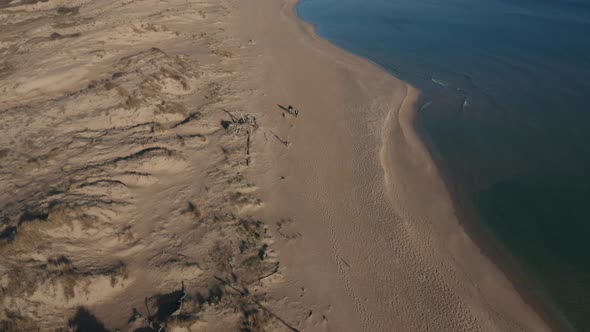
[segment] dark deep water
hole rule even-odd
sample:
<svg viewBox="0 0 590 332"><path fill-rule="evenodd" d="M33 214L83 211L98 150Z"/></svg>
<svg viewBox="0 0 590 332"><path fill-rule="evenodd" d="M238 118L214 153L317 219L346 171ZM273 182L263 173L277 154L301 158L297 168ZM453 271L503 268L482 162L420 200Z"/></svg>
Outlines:
<svg viewBox="0 0 590 332"><path fill-rule="evenodd" d="M316 25L319 34L345 49L373 60L398 77L420 88L425 93L419 119L441 166L457 191L464 193L466 204L472 207L481 224L519 263L527 273L534 292L557 308L577 331L590 331L590 108L586 100L590 97L590 0L413 0L301 0L296 11L303 19Z"/></svg>

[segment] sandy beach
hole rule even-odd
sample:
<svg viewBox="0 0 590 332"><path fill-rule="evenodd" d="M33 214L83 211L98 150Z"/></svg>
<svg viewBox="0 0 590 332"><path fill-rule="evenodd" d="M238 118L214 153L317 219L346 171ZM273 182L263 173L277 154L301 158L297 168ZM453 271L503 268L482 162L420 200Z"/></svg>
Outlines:
<svg viewBox="0 0 590 332"><path fill-rule="evenodd" d="M26 1L0 2L0 330L13 331L457 331L546 331L551 329L524 300L504 274L481 251L462 228L453 209L452 200L428 152L413 127L419 92L367 61L343 51L318 37L312 27L299 20L294 13L295 0L224 0ZM285 110L289 104L299 111L296 117Z"/></svg>

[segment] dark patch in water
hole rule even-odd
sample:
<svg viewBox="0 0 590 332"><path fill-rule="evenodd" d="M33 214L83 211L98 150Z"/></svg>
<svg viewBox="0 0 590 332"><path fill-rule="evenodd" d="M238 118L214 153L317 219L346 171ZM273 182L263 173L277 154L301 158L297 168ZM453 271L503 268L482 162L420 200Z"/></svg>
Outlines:
<svg viewBox="0 0 590 332"><path fill-rule="evenodd" d="M550 289L560 289L550 296L565 310L572 321L583 322L590 316L590 296L582 297L576 301L570 301L579 297L580 293L589 295L590 275L587 270L590 263L587 247L587 238L590 233L590 191L590 182L581 182L574 187L556 176L544 174L536 176L528 175L521 175L495 184L489 188L474 195L474 204L481 212L483 220L498 238L502 240L511 249L511 253L525 264L526 269L536 275L542 275L544 284ZM571 282L563 282L565 278Z"/></svg>

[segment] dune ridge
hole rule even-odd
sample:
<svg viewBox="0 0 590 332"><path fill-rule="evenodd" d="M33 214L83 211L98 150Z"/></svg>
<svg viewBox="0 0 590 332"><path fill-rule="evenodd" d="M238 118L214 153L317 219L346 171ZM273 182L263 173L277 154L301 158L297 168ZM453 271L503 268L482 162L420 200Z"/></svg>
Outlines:
<svg viewBox="0 0 590 332"><path fill-rule="evenodd" d="M284 325L268 308L266 290L281 280L280 264L272 247L273 236L266 224L251 214L265 205L257 196L257 186L243 174L254 156L253 147L266 129L257 122L258 112L243 101L258 90L241 72L242 63L252 58L252 42L234 38L231 16L236 6L233 1L49 1L0 2L0 64L1 164L0 185L0 331L172 331L205 330L211 331L277 329Z"/></svg>

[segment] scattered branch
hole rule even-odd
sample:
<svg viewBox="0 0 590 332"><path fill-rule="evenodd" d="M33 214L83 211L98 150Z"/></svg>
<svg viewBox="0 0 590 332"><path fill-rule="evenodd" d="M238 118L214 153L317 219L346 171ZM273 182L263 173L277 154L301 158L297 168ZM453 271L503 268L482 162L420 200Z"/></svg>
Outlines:
<svg viewBox="0 0 590 332"><path fill-rule="evenodd" d="M272 272L265 275L257 279L260 281L269 277L277 273L278 273L279 269L279 265L278 262Z"/></svg>
<svg viewBox="0 0 590 332"><path fill-rule="evenodd" d="M232 121L233 123L234 121L234 123L238 121L236 117L230 112L226 110L223 111L226 112L230 117Z"/></svg>
<svg viewBox="0 0 590 332"><path fill-rule="evenodd" d="M280 317L275 314L269 309L263 305L257 300L251 296L246 292L241 291L234 286L229 282L219 277L215 276L215 280L216 279L232 289L237 292L248 301L252 302L272 317L276 319L293 332L301 332L289 324ZM276 270L273 274L279 269L277 264Z"/></svg>
<svg viewBox="0 0 590 332"><path fill-rule="evenodd" d="M351 269L351 267L344 259L340 257L340 258L345 265L350 269Z"/></svg>
<svg viewBox="0 0 590 332"><path fill-rule="evenodd" d="M289 144L289 142L280 138L279 136L272 131L271 132L277 140L283 144L283 145L288 146Z"/></svg>
<svg viewBox="0 0 590 332"><path fill-rule="evenodd" d="M241 295L243 296L247 294L243 291L240 291L239 289L234 286L229 282L219 277L215 276L214 275L215 279L216 279L240 294Z"/></svg>
<svg viewBox="0 0 590 332"><path fill-rule="evenodd" d="M252 300L256 305L267 313L271 316L276 319L289 329L294 332L300 332L300 331L289 324L281 318L275 314L270 310L264 306L258 301L256 299L252 299Z"/></svg>
<svg viewBox="0 0 590 332"><path fill-rule="evenodd" d="M248 130L247 135L247 142L246 146L247 150L246 165L249 166L250 158L250 150L251 134L251 130Z"/></svg>

